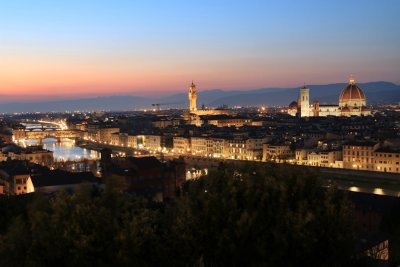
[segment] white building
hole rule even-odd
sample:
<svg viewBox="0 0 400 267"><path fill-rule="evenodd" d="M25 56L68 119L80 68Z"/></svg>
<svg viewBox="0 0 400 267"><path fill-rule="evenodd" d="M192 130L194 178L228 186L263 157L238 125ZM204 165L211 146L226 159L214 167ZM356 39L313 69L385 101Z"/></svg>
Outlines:
<svg viewBox="0 0 400 267"><path fill-rule="evenodd" d="M349 83L341 92L339 98L339 105L324 105L320 104L318 100L315 100L313 104L310 104L309 94L310 92L308 88L304 86L300 90L298 101L293 101L289 106L288 110L288 114L294 116L298 115L302 117L313 117L336 116L353 116L370 115L371 111L366 105L366 98L364 93L361 89L355 82L354 78L350 78Z"/></svg>

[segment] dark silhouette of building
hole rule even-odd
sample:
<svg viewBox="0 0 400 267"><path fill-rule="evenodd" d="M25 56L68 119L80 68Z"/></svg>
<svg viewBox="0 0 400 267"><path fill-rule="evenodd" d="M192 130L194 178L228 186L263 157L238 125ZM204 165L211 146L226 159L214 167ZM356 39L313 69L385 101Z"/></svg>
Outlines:
<svg viewBox="0 0 400 267"><path fill-rule="evenodd" d="M111 158L111 154L109 150L102 150L102 157L101 161L102 167L102 174L103 182L108 186L114 186L114 190L134 193L148 197L154 200L161 201L174 198L176 191L185 182L185 163L180 160L175 160L163 162L159 161L156 157L151 156L147 157L119 157Z"/></svg>

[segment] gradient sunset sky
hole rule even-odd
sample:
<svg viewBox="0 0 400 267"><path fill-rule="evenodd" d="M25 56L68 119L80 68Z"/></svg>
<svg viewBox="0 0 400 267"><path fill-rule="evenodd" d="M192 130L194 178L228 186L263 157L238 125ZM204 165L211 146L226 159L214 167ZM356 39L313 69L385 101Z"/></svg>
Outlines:
<svg viewBox="0 0 400 267"><path fill-rule="evenodd" d="M358 82L379 81L400 82L400 0L290 1L223 0L173 1L62 0L40 1L0 0L0 101L14 101L126 94L135 95L154 95L187 90L188 85L193 78L200 89L250 89L266 87L294 87L305 83L312 84L346 82L350 74L354 74Z"/></svg>

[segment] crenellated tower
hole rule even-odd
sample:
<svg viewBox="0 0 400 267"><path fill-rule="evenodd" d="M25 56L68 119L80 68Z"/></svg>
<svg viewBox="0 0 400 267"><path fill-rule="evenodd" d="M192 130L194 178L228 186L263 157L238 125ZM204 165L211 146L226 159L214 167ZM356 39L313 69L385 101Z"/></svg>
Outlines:
<svg viewBox="0 0 400 267"><path fill-rule="evenodd" d="M188 99L189 97L189 111L197 111L197 94L196 85L192 82L189 88Z"/></svg>

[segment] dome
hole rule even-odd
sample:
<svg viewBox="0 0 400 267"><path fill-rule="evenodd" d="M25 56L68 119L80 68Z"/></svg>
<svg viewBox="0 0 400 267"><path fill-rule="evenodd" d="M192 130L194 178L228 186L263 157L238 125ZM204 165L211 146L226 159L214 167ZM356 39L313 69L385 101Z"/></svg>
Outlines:
<svg viewBox="0 0 400 267"><path fill-rule="evenodd" d="M339 102L362 101L364 101L366 100L364 92L358 87L354 80L355 79L350 79L350 81L349 83L342 91L339 98Z"/></svg>
<svg viewBox="0 0 400 267"><path fill-rule="evenodd" d="M297 109L298 103L296 101L292 101L289 105L289 109Z"/></svg>
<svg viewBox="0 0 400 267"><path fill-rule="evenodd" d="M370 111L370 109L368 107L364 106L362 107L362 111Z"/></svg>

